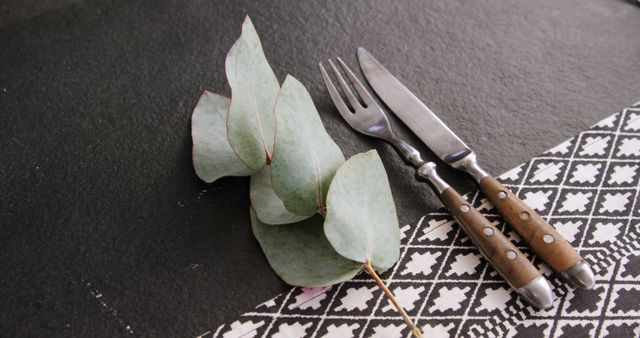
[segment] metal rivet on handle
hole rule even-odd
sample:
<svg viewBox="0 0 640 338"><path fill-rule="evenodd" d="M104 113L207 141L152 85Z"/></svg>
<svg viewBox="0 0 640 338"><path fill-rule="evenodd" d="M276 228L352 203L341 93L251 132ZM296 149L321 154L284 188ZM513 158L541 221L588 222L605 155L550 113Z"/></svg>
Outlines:
<svg viewBox="0 0 640 338"><path fill-rule="evenodd" d="M463 213L466 213L470 211L470 207L467 205L462 205L461 204L460 209Z"/></svg>
<svg viewBox="0 0 640 338"><path fill-rule="evenodd" d="M507 193L504 191L499 191L497 195L499 199L505 199L507 197Z"/></svg>
<svg viewBox="0 0 640 338"><path fill-rule="evenodd" d="M516 259L517 255L515 251L511 250L507 250L506 254L508 259L512 260Z"/></svg>
<svg viewBox="0 0 640 338"><path fill-rule="evenodd" d="M494 231L491 227L487 226L483 229L484 234L488 236L490 236L494 235Z"/></svg>
<svg viewBox="0 0 640 338"><path fill-rule="evenodd" d="M543 241L548 244L550 244L554 242L555 240L555 238L550 234L545 234L543 237Z"/></svg>
<svg viewBox="0 0 640 338"><path fill-rule="evenodd" d="M523 220L529 220L531 216L527 211L524 211L520 213L520 218Z"/></svg>

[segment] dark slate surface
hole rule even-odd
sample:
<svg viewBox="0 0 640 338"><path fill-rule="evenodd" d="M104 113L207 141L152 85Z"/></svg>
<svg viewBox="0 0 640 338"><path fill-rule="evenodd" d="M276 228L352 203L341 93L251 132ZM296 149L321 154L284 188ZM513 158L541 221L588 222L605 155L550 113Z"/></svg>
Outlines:
<svg viewBox="0 0 640 338"><path fill-rule="evenodd" d="M482 4L464 1L341 1L319 2L277 1L85 1L0 30L0 174L3 181L0 205L0 336L117 336L130 334L148 336L192 336L206 332L287 288L270 270L249 230L247 178L228 178L207 186L196 178L190 162L189 114L203 88L228 95L224 77L224 59L246 14L251 16L262 38L265 51L280 80L289 72L308 86L328 131L348 156L375 146L385 160L402 223L415 222L421 214L440 206L435 196L413 180L412 174L386 146L354 134L337 116L321 83L317 62L338 55L355 66L355 47L364 45L420 96L476 150L487 169L497 174L560 142L620 108L640 100L640 7L627 1L486 1ZM472 189L471 181L442 168L460 190Z"/></svg>
<svg viewBox="0 0 640 338"><path fill-rule="evenodd" d="M72 3L80 1L81 0L2 0L0 3L0 27L10 25L19 22L37 15L57 8L61 8Z"/></svg>

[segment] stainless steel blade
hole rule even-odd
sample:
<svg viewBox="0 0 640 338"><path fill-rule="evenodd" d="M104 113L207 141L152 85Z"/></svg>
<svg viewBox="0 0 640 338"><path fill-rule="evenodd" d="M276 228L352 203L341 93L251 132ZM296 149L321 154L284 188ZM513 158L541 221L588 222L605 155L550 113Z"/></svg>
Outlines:
<svg viewBox="0 0 640 338"><path fill-rule="evenodd" d="M364 48L359 47L357 53L360 65L366 79L379 97L437 156L447 163L454 163L467 156L474 155L473 151L454 133L419 99L371 55Z"/></svg>

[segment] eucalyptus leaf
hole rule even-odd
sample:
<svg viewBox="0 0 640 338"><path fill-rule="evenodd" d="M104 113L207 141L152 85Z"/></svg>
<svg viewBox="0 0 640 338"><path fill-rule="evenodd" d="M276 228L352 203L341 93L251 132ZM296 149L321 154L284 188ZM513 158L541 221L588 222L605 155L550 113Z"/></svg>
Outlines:
<svg viewBox="0 0 640 338"><path fill-rule="evenodd" d="M279 90L279 86L276 76L266 60L259 38L251 21L247 16L243 24L241 35L232 47L227 56L225 65L227 78L232 91L227 127L227 133L231 146L246 165L255 171L259 170L269 161L273 151L275 128L275 119L273 109Z"/></svg>
<svg viewBox="0 0 640 338"><path fill-rule="evenodd" d="M308 218L308 216L299 216L292 213L287 210L282 202L273 189L270 175L271 167L267 164L258 172L251 176L250 187L250 196L251 204L259 220L263 223L274 225L293 223Z"/></svg>
<svg viewBox="0 0 640 338"><path fill-rule="evenodd" d="M382 272L393 266L399 257L400 239L400 231L396 211L389 184L384 167L380 158L375 150L371 150L365 153L358 154L349 159L337 172L330 186L327 199L327 213L324 225L325 234L331 244L339 254L349 259L363 263L369 262L377 271Z"/></svg>
<svg viewBox="0 0 640 338"><path fill-rule="evenodd" d="M275 151L272 163L271 175L274 189L288 210L297 215L310 216L325 208L325 198L330 183L338 167L344 163L344 157L341 151L324 129L318 113L309 94L305 88L298 80L291 76L287 76L280 91L275 108L277 131L275 138Z"/></svg>
<svg viewBox="0 0 640 338"><path fill-rule="evenodd" d="M241 176L250 175L253 171L246 166L236 155L230 145L226 136L226 118L230 100L223 96L206 91L201 96L192 114L192 120L193 162L196 173L203 181L210 183L224 176Z"/></svg>
<svg viewBox="0 0 640 338"><path fill-rule="evenodd" d="M252 209L251 217L253 232L259 242L266 257L274 271L288 284L296 286L309 287L323 287L350 280L361 270L362 264L347 259L337 254L325 237L323 230L323 218L319 215L297 223L286 225L268 225L260 222Z"/></svg>

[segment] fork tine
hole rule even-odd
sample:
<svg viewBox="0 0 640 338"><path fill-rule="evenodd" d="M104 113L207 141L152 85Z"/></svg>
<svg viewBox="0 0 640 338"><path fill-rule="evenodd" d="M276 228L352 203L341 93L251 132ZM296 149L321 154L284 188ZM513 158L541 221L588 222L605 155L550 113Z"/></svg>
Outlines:
<svg viewBox="0 0 640 338"><path fill-rule="evenodd" d="M369 92L346 64L339 56L337 59L340 65L345 72L347 76L363 101L367 104L367 106L373 105L377 105L377 104L372 97Z"/></svg>
<svg viewBox="0 0 640 338"><path fill-rule="evenodd" d="M318 63L323 79L328 90L331 98L339 112L348 122L350 117L352 113L341 97L337 89L334 85L325 69L321 63Z"/></svg>
<svg viewBox="0 0 640 338"><path fill-rule="evenodd" d="M349 102L355 111L357 107L361 107L362 106L355 95L351 90L349 86L331 59L329 59L330 66L333 70L338 81Z"/></svg>

